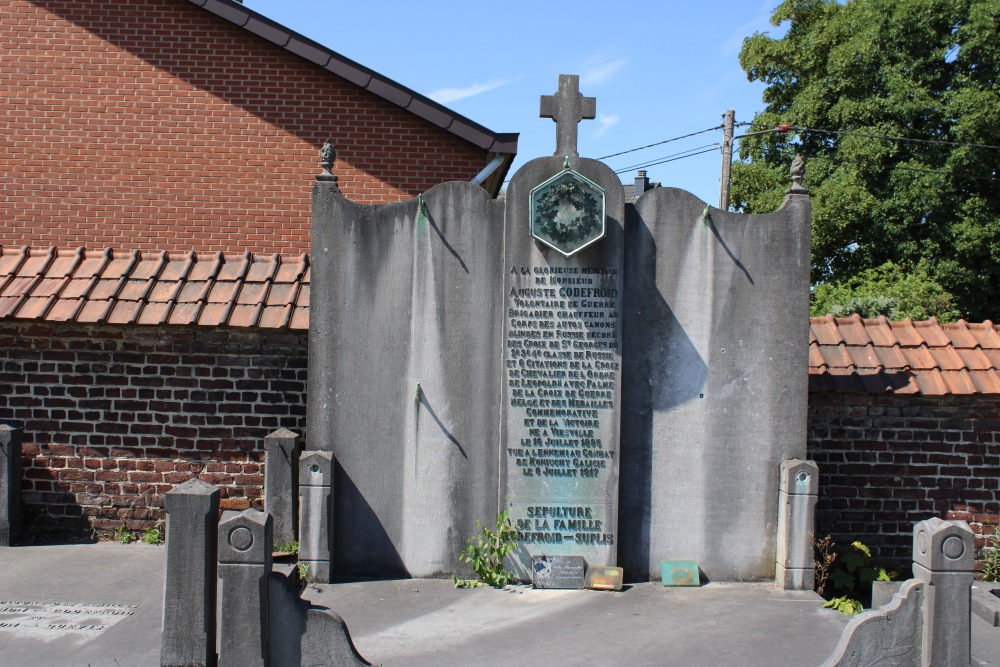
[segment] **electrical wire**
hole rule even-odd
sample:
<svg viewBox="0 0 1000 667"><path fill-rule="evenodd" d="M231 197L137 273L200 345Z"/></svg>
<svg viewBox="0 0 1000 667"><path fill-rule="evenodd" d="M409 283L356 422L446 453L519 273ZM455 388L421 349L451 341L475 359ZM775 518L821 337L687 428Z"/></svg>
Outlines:
<svg viewBox="0 0 1000 667"><path fill-rule="evenodd" d="M668 143L712 131L716 131L725 127L721 124L716 126L665 140L639 147L599 157L595 159L602 160L642 150L652 147Z"/></svg>
<svg viewBox="0 0 1000 667"><path fill-rule="evenodd" d="M655 158L648 159L642 162L619 168L616 173L624 172L642 168L649 165L649 163L661 160L673 158L704 149L713 149L720 147L720 144L714 143L683 150L676 153Z"/></svg>
<svg viewBox="0 0 1000 667"><path fill-rule="evenodd" d="M796 126L788 126L787 131L812 132L845 136L853 136L862 138L877 139L934 145L943 145L1000 150L1000 146L983 144L956 142L944 140L932 140L863 133L846 130L840 131ZM774 127L763 123L741 122L737 126L748 126L755 125L763 127Z"/></svg>
<svg viewBox="0 0 1000 667"><path fill-rule="evenodd" d="M707 153L716 151L722 146L719 144L714 144L704 150L696 152L686 152L686 154L677 154L655 161L630 167L625 169L617 170L613 173L618 174L627 172L633 169L659 165L674 161Z"/></svg>

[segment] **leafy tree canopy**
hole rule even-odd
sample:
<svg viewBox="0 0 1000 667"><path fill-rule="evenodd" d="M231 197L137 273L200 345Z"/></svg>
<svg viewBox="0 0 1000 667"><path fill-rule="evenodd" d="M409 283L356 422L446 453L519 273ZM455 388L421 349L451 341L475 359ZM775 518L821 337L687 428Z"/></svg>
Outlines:
<svg viewBox="0 0 1000 667"><path fill-rule="evenodd" d="M840 282L820 284L814 287L811 308L811 315L820 316L831 313L839 317L846 317L856 313L869 319L883 314L892 321L907 318L922 320L935 315L942 322L955 321L959 317L954 298L928 275L927 264L922 262L913 270L905 270L890 261L878 268L865 270Z"/></svg>
<svg viewBox="0 0 1000 667"><path fill-rule="evenodd" d="M798 129L785 133L769 132L741 139L739 160L733 167L732 199L737 210L750 213L776 210L789 183L788 169L797 151L808 162L805 184L812 192L812 274L816 307L844 299L846 289L865 299L900 299L916 276L926 288L913 293L929 300L920 304L897 302L898 313L1000 320L1000 148L1000 0L817 0L785 0L772 12L772 25L788 27L781 39L758 33L745 40L739 59L750 80L764 82L766 110L755 117L750 133L789 123Z"/></svg>

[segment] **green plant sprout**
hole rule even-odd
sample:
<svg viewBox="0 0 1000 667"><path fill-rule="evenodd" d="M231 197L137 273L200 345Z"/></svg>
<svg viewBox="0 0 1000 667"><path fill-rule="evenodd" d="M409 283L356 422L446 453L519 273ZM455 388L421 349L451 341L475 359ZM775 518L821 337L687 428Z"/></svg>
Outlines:
<svg viewBox="0 0 1000 667"><path fill-rule="evenodd" d="M984 559L983 580L987 582L993 582L1000 581L1000 524L996 529L995 534L991 537L987 546L984 550Z"/></svg>
<svg viewBox="0 0 1000 667"><path fill-rule="evenodd" d="M859 614L863 609L863 605L859 600L867 595L873 581L890 581L896 578L898 574L870 564L872 555L870 549L860 541L854 541L848 549L838 554L832 552L833 541L828 535L825 539L813 542L817 551L816 566L816 590L822 595L828 586L834 592L839 594L832 597L824 604L824 608L832 608L850 616Z"/></svg>
<svg viewBox="0 0 1000 667"><path fill-rule="evenodd" d="M282 542L274 541L273 550L276 553L281 553L296 554L299 550L299 542L292 540L294 541Z"/></svg>
<svg viewBox="0 0 1000 667"><path fill-rule="evenodd" d="M516 532L509 517L509 512L506 508L498 513L495 532L477 522L478 534L469 538L468 545L459 558L472 566L473 571L479 576L479 580L452 577L457 588L472 588L487 585L497 588L503 588L512 580L513 575L504 569L504 558L514 550Z"/></svg>
<svg viewBox="0 0 1000 667"><path fill-rule="evenodd" d="M133 540L133 536L123 523L122 523L113 535L115 540L122 544L130 544Z"/></svg>
<svg viewBox="0 0 1000 667"><path fill-rule="evenodd" d="M299 561L296 566L297 572L300 580L305 581L308 575L309 571L309 565L305 562Z"/></svg>
<svg viewBox="0 0 1000 667"><path fill-rule="evenodd" d="M150 545L158 545L163 543L164 540L163 529L164 520L157 520L153 527L146 529L141 535L140 540L144 543Z"/></svg>

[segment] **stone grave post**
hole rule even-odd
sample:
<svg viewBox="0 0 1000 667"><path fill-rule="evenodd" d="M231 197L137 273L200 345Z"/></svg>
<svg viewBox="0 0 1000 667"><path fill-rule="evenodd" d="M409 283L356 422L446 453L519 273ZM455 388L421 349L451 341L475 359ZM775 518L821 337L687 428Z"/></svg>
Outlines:
<svg viewBox="0 0 1000 667"><path fill-rule="evenodd" d="M265 436L265 475L264 492L265 510L272 516L273 526L273 537L276 544L288 544L295 541L298 502L296 478L298 474L299 438L297 434L287 429L279 429Z"/></svg>
<svg viewBox="0 0 1000 667"><path fill-rule="evenodd" d="M596 100L580 95L578 75L560 75L558 93L541 98L541 115L557 122L556 156L529 161L513 178L507 193L505 260L504 265L503 416L501 422L501 505L509 501L518 545L508 564L519 579L529 580L533 556L582 556L591 567L616 565L620 403L624 196L619 178L604 163L579 157L576 142L578 121L595 116Z"/></svg>
<svg viewBox="0 0 1000 667"><path fill-rule="evenodd" d="M268 610L269 606L269 578L272 568L272 519L267 513L249 509L240 513L229 511L225 512L219 525L218 546L218 574L221 584L219 611L219 667L266 667L269 662Z"/></svg>
<svg viewBox="0 0 1000 667"><path fill-rule="evenodd" d="M216 663L217 533L218 529L219 489L198 479L191 479L166 493L166 566L160 660L161 667L209 666Z"/></svg>
<svg viewBox="0 0 1000 667"><path fill-rule="evenodd" d="M776 582L784 589L797 590L812 590L814 581L814 554L813 549L815 509L818 491L818 467L814 462L791 459L782 462L780 468L780 479L777 538Z"/></svg>
<svg viewBox="0 0 1000 667"><path fill-rule="evenodd" d="M299 465L299 487L300 501L299 550L298 561L305 564L308 568L305 579L310 582L329 582L331 578L332 539L331 522L333 516L332 505L333 456L331 452L310 451L301 457Z"/></svg>
<svg viewBox="0 0 1000 667"><path fill-rule="evenodd" d="M21 466L20 458L22 430L5 424L0 424L0 546L9 546L17 540L20 530L20 488Z"/></svg>
<svg viewBox="0 0 1000 667"><path fill-rule="evenodd" d="M936 517L917 523L914 529L913 573L916 579L927 584L924 609L922 647L923 665L969 665L971 657L971 588L973 581L974 547L974 534L965 522L944 520Z"/></svg>

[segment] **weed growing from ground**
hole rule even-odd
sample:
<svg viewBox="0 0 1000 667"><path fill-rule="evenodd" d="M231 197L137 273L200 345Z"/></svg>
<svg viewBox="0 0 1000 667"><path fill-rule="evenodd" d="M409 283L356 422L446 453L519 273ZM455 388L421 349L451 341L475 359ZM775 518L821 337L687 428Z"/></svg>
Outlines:
<svg viewBox="0 0 1000 667"><path fill-rule="evenodd" d="M153 527L149 528L142 532L140 539L143 543L151 545L157 545L162 544L164 540L163 529L164 520L157 520Z"/></svg>
<svg viewBox="0 0 1000 667"><path fill-rule="evenodd" d="M509 517L509 511L505 509L499 512L496 522L496 530L492 531L476 522L479 534L469 539L467 548L460 554L460 559L471 565L474 572L479 576L480 580L453 578L457 588L469 588L487 585L497 588L503 588L512 580L513 575L504 569L504 558L514 550L516 533Z"/></svg>

